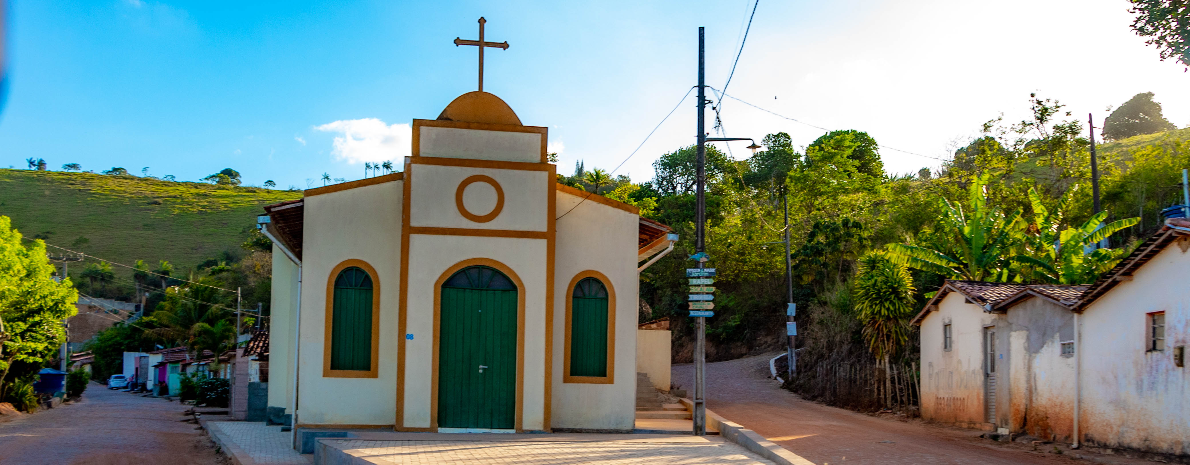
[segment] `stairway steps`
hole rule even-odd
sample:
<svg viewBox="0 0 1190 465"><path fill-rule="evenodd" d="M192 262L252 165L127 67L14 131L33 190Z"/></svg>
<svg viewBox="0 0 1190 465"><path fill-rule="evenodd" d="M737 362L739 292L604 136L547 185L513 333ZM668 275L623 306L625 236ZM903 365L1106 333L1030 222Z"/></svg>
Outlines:
<svg viewBox="0 0 1190 465"><path fill-rule="evenodd" d="M668 411L651 410L647 411L637 411L634 418L641 419L664 419L687 420L692 418L690 412L684 411Z"/></svg>

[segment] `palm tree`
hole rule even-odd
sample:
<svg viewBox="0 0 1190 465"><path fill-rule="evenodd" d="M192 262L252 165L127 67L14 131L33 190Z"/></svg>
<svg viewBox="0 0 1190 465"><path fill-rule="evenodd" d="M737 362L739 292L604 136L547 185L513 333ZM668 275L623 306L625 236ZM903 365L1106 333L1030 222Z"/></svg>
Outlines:
<svg viewBox="0 0 1190 465"><path fill-rule="evenodd" d="M26 159L28 166L29 169L35 169L37 166L38 160L34 158L31 157Z"/></svg>
<svg viewBox="0 0 1190 465"><path fill-rule="evenodd" d="M1116 263L1132 251L1127 248L1098 248L1097 244L1117 232L1139 223L1138 217L1123 219L1104 225L1104 221L1109 213L1104 211L1094 215L1080 226L1058 229L1065 216L1065 210L1070 201L1069 195L1063 199L1055 210L1050 210L1045 207L1040 196L1033 187L1029 189L1029 197L1034 218L1024 242L1025 253L1011 258L1016 262L1024 266L1034 280L1058 284L1087 284L1093 282L1098 276L1114 267Z"/></svg>
<svg viewBox="0 0 1190 465"><path fill-rule="evenodd" d="M330 175L329 174L324 172L324 173L321 177L321 179L325 186L330 183L331 179Z"/></svg>
<svg viewBox="0 0 1190 465"><path fill-rule="evenodd" d="M583 181L594 186L594 191L597 195L599 192L599 188L604 185L610 184L612 180L609 174L604 170L597 168L589 172L586 172L583 176Z"/></svg>
<svg viewBox="0 0 1190 465"><path fill-rule="evenodd" d="M936 273L948 278L958 278L977 281L987 280L999 282L1009 281L1011 270L1010 254L1023 239L1023 222L1019 210L1006 216L996 208L988 206L985 184L988 178L985 174L972 182L968 188L969 211L965 211L961 205L951 203L944 198L940 200L943 212L941 220L942 225L932 245L889 244L887 249L889 259L894 263Z"/></svg>
<svg viewBox="0 0 1190 465"><path fill-rule="evenodd" d="M382 166L386 172L386 174L392 173L393 171L393 165L392 161L383 161Z"/></svg>
<svg viewBox="0 0 1190 465"><path fill-rule="evenodd" d="M161 287L163 290L167 288L168 280L171 275L173 270L173 266L169 262L165 260L161 260L159 263L158 269L153 272L160 278L161 282Z"/></svg>
<svg viewBox="0 0 1190 465"><path fill-rule="evenodd" d="M365 167L365 178L368 177L368 173L373 169L373 164L370 162L365 162L364 169Z"/></svg>
<svg viewBox="0 0 1190 465"><path fill-rule="evenodd" d="M202 349L211 349L211 347L196 348L210 342L201 340L211 328L217 327L220 322L228 319L228 312L221 307L222 299L218 289L204 285L186 287L167 288L164 299L152 315L162 326L149 330L150 334L159 339L188 347L192 351L199 349L194 355L201 358ZM212 278L200 278L198 284L216 283Z"/></svg>
<svg viewBox="0 0 1190 465"><path fill-rule="evenodd" d="M853 294L859 321L863 324L862 333L870 351L882 363L885 376L885 406L891 405L890 357L907 343L910 331L908 321L913 314L915 299L912 278L906 267L895 263L884 252L870 252L860 259Z"/></svg>

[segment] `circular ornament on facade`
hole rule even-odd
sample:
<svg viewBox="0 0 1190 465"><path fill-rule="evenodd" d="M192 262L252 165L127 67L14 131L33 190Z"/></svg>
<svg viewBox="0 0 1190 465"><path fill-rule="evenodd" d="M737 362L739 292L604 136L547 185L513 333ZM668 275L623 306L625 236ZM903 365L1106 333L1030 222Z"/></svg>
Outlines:
<svg viewBox="0 0 1190 465"><path fill-rule="evenodd" d="M485 223L494 219L501 213L504 203L504 194L500 185L491 177L484 175L473 175L463 180L459 185L456 191L456 203L458 211L466 218L471 221L479 223ZM478 215L468 210L464 202L464 194L468 186L478 182L488 184L494 189L496 196L495 206L486 214Z"/></svg>

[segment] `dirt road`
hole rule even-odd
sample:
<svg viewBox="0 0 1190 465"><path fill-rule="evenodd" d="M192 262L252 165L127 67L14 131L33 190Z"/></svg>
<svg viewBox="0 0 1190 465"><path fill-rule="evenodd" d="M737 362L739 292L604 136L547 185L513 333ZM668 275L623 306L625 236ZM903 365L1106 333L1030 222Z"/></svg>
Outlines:
<svg viewBox="0 0 1190 465"><path fill-rule="evenodd" d="M223 463L204 431L196 429L196 424L181 421L186 407L178 403L109 390L93 382L85 392L82 401L43 411L0 424L0 463L7 465L32 464L107 465L135 465L166 463L172 465L202 465Z"/></svg>
<svg viewBox="0 0 1190 465"><path fill-rule="evenodd" d="M894 464L1052 464L1088 463L1054 454L1009 448L977 438L977 432L928 425L918 421L907 422L874 417L806 401L779 387L775 381L767 378L769 355L707 364L707 405L710 410L755 431L795 453L817 464L867 463ZM693 386L693 365L674 365L672 370L673 382L689 389Z"/></svg>

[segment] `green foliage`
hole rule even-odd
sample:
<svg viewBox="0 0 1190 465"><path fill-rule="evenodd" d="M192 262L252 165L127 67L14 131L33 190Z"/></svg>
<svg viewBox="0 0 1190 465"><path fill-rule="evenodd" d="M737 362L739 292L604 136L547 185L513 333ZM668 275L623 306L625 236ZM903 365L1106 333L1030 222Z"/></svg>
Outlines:
<svg viewBox="0 0 1190 465"><path fill-rule="evenodd" d="M62 170L67 171L81 171L82 168L80 164L76 163L67 163L62 166Z"/></svg>
<svg viewBox="0 0 1190 465"><path fill-rule="evenodd" d="M1129 0L1133 5L1129 12L1137 15L1132 24L1134 32L1146 39L1146 43L1158 47L1161 61L1173 58L1190 68L1190 6L1183 0Z"/></svg>
<svg viewBox="0 0 1190 465"><path fill-rule="evenodd" d="M852 264L867 247L870 233L861 223L848 217L843 217L837 220L820 220L815 222L803 243L792 255L796 272L794 279L804 284L816 283L819 289L826 285L841 282L847 279L852 273Z"/></svg>
<svg viewBox="0 0 1190 465"><path fill-rule="evenodd" d="M197 383L197 404L212 407L227 407L230 387L229 380L220 378L208 378L203 379Z"/></svg>
<svg viewBox="0 0 1190 465"><path fill-rule="evenodd" d="M208 176L202 179L203 180L219 186L239 186L241 183L241 178L240 173L230 168L225 168L219 172Z"/></svg>
<svg viewBox="0 0 1190 465"><path fill-rule="evenodd" d="M1109 140L1117 140L1140 135L1151 134L1176 129L1174 125L1164 118L1161 105L1153 100L1154 92L1145 92L1137 94L1112 112L1105 120L1102 135Z"/></svg>
<svg viewBox="0 0 1190 465"><path fill-rule="evenodd" d="M14 380L8 387L8 391L5 396L0 396L7 402L11 403L15 409L28 413L33 413L39 408L39 399L31 382L24 380Z"/></svg>
<svg viewBox="0 0 1190 465"><path fill-rule="evenodd" d="M68 372L66 380L66 392L68 397L75 398L80 397L86 389L90 381L88 372L82 369L79 369Z"/></svg>
<svg viewBox="0 0 1190 465"><path fill-rule="evenodd" d="M884 177L883 165L878 152L878 145L874 139L865 132L854 130L840 130L830 132L820 137L807 147L807 155L814 151L823 152L831 152L844 157L854 162L855 172L877 179ZM812 162L808 158L807 163Z"/></svg>
<svg viewBox="0 0 1190 465"><path fill-rule="evenodd" d="M183 401L198 399L200 390L199 385L206 378L196 373L183 373L179 375L179 390L178 397Z"/></svg>
<svg viewBox="0 0 1190 465"><path fill-rule="evenodd" d="M612 180L609 174L604 170L597 168L589 172L588 172L583 175L583 181L594 186L593 192L598 194L601 193L600 187L611 183Z"/></svg>
<svg viewBox="0 0 1190 465"><path fill-rule="evenodd" d="M911 276L906 267L893 262L883 252L872 252L865 255L859 262L859 270L855 281L853 295L858 319L863 326L863 335L868 348L877 359L885 360L898 351L908 342L910 331L908 323L914 312L915 301L914 296L915 290Z"/></svg>
<svg viewBox="0 0 1190 465"><path fill-rule="evenodd" d="M4 333L0 340L0 398L4 393L8 382L34 374L56 355L58 346L64 342L66 337L61 321L77 313L75 305L78 295L68 278L58 282L53 279L54 268L48 261L44 242L38 240L26 247L19 232L11 228L11 219L0 215L0 333Z"/></svg>
<svg viewBox="0 0 1190 465"><path fill-rule="evenodd" d="M1029 226L1030 234L1023 236L1025 254L1016 256L1012 259L1023 267L1022 271L1028 281L1062 284L1089 284L1131 252L1131 248L1098 248L1097 244L1120 231L1133 226L1139 222L1139 218L1127 218L1104 225L1108 212L1100 212L1079 226L1064 226L1064 217L1069 198L1063 200L1056 209L1049 210L1035 189L1030 188L1029 193L1033 214L1033 221Z"/></svg>
<svg viewBox="0 0 1190 465"><path fill-rule="evenodd" d="M134 352L153 350L153 343L143 336L145 331L141 329L146 321L142 318L136 326L127 325L119 323L108 329L100 332L95 339L87 344L85 348L93 353L92 374L93 379L105 383L114 374L122 374L123 352L127 351Z"/></svg>
<svg viewBox="0 0 1190 465"><path fill-rule="evenodd" d="M697 147L693 145L663 155L653 163L655 173L652 182L653 188L663 195L689 194L695 192L697 176L696 162L697 158ZM720 182L725 176L734 172L735 168L733 163L723 152L711 145L707 145L705 151L705 173L708 184Z"/></svg>
<svg viewBox="0 0 1190 465"><path fill-rule="evenodd" d="M129 172L125 168L119 167L114 167L109 170L102 171L102 175L117 176L129 176Z"/></svg>

